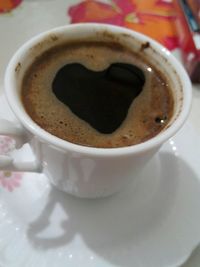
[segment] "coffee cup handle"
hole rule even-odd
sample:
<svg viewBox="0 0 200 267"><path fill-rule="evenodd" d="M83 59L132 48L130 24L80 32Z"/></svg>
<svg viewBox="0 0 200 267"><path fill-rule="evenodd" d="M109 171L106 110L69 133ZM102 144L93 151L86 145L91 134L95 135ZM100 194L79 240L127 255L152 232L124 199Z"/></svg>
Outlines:
<svg viewBox="0 0 200 267"><path fill-rule="evenodd" d="M9 155L0 155L0 170L18 171L23 172L41 172L41 165L36 159L31 162L19 161L11 156ZM0 135L8 136L14 139L15 141L15 148L18 149L22 147L26 142L27 144L27 137L22 127L14 123L4 119L0 119Z"/></svg>

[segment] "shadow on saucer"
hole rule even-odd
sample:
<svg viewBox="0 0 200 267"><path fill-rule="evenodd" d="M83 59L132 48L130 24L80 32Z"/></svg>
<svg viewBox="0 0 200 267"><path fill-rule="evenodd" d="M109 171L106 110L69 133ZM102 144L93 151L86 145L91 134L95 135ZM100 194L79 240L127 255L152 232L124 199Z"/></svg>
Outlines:
<svg viewBox="0 0 200 267"><path fill-rule="evenodd" d="M191 254L187 261L182 265L180 266L183 267L199 267L200 259L200 243L194 250Z"/></svg>
<svg viewBox="0 0 200 267"><path fill-rule="evenodd" d="M158 244L157 241L162 239L162 233L166 222L174 211L174 206L180 205L182 213L176 215L177 220L181 222L187 212L183 209L189 209L193 204L193 197L200 193L198 178L189 166L181 159L170 153L164 152L160 152L149 164L144 170L140 177L133 181L132 185L119 193L107 198L91 200L75 198L57 190L56 188L52 187L49 193L47 203L44 209L38 218L30 224L27 233L28 239L35 249L44 250L55 249L68 246L77 236L81 238L87 247L95 254L116 265L129 267L135 266L158 266L152 262L156 259L152 257L163 243ZM56 218L62 231L55 236L48 233L46 237L41 235L51 224L54 211L56 207L62 210L66 217ZM185 208L180 200L187 194L188 203ZM160 230L161 236L156 236ZM178 194L180 201L176 199ZM190 241L187 245L191 247Z"/></svg>

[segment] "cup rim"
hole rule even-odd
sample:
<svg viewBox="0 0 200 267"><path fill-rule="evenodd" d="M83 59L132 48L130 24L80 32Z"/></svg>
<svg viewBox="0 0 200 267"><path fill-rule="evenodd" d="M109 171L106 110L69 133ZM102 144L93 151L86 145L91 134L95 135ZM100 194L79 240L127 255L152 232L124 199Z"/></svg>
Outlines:
<svg viewBox="0 0 200 267"><path fill-rule="evenodd" d="M39 34L32 38L19 48L10 61L7 67L5 75L5 91L8 102L12 110L22 125L34 135L39 137L41 141L46 142L60 149L89 155L106 157L113 156L124 156L137 153L143 153L155 147L161 146L166 141L170 138L181 128L188 116L191 106L192 93L190 80L185 70L181 64L172 54L170 51L153 39L147 36L129 29L107 24L91 23L79 23L75 24L57 27ZM37 43L37 41L57 32L62 32L66 30L74 30L78 28L84 30L90 28L110 31L113 33L125 33L143 42L150 42L151 46L172 64L179 77L181 78L183 95L183 106L181 112L172 125L154 137L148 140L138 144L124 147L112 148L99 148L80 145L69 142L53 135L43 129L33 121L29 115L24 111L23 104L19 102L15 94L15 90L16 88L14 80L15 69L19 60L25 51Z"/></svg>

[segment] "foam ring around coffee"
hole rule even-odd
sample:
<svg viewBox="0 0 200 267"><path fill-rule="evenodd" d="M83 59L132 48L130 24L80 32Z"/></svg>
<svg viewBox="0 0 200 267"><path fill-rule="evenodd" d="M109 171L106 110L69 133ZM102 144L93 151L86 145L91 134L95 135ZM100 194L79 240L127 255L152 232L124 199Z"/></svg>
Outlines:
<svg viewBox="0 0 200 267"><path fill-rule="evenodd" d="M129 50L125 47L116 43L112 43L88 41L65 44L61 46L55 47L44 53L32 64L24 76L22 87L22 100L26 110L33 120L45 130L56 136L68 141L82 145L107 148L128 146L140 143L158 134L165 126L172 116L174 103L169 83L167 77L148 62L148 59Z"/></svg>

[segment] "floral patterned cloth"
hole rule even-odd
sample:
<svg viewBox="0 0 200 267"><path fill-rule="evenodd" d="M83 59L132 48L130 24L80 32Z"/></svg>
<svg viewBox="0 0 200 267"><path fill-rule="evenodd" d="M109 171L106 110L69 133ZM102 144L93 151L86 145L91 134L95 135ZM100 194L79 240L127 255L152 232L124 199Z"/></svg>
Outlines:
<svg viewBox="0 0 200 267"><path fill-rule="evenodd" d="M0 186L4 187L4 189L9 190L7 191L11 192L16 188L20 186L22 177L24 175L21 173L19 173L7 171L0 171ZM4 155L8 153L14 149L15 143L13 139L9 137L5 136L0 136L0 155Z"/></svg>
<svg viewBox="0 0 200 267"><path fill-rule="evenodd" d="M4 13L9 12L16 7L23 1L21 0L0 0L0 13Z"/></svg>
<svg viewBox="0 0 200 267"><path fill-rule="evenodd" d="M127 27L136 31L141 32L155 39L164 45L169 49L172 50L178 47L178 40L174 24L176 18L176 14L174 8L173 0L111 0L106 3L102 0L81 0L79 3L69 7L67 11L72 23L83 22L90 22L107 23ZM0 13L8 12L19 5L23 0L0 0ZM65 12L61 8L60 13Z"/></svg>
<svg viewBox="0 0 200 267"><path fill-rule="evenodd" d="M174 0L114 0L110 1L110 4L107 4L102 1L90 0L87 0L79 2L81 3L72 6L68 9L68 13L71 19L71 23L86 22L90 22L107 23L126 27L145 34L155 39L164 45L169 49L172 50L178 46L178 39L176 34L174 22L176 18L176 14L174 10L173 1Z"/></svg>

